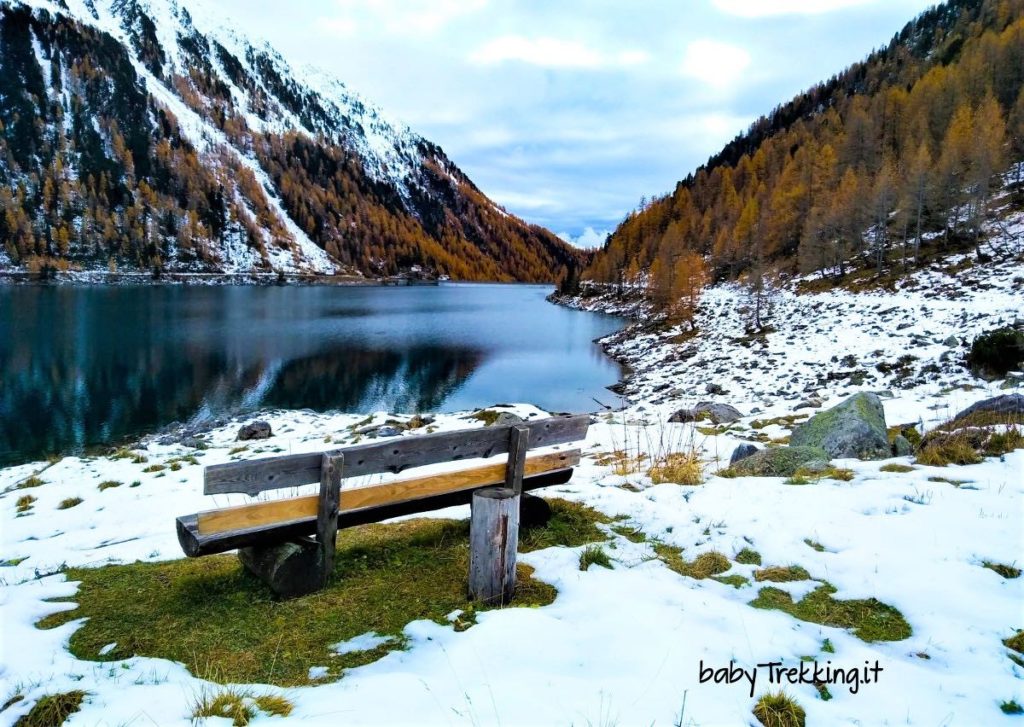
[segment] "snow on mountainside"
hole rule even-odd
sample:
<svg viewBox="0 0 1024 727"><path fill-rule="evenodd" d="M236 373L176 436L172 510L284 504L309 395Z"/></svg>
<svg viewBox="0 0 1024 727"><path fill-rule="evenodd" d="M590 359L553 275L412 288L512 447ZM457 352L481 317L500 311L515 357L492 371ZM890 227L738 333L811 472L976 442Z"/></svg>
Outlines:
<svg viewBox="0 0 1024 727"><path fill-rule="evenodd" d="M384 275L417 264L461 278L553 280L577 259L574 252L551 234L510 217L488 200L436 146L382 113L322 70L294 68L268 45L256 45L227 26L227 21L199 0L0 0L0 121L1 178L10 188L0 198L0 239L5 239L5 267L40 270L111 267L217 272L352 272Z"/></svg>

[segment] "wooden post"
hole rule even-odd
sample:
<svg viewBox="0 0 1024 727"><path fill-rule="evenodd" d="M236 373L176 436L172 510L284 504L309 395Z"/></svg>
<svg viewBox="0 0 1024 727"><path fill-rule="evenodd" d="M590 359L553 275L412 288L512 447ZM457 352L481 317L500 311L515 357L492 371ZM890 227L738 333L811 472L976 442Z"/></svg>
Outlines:
<svg viewBox="0 0 1024 727"><path fill-rule="evenodd" d="M333 568L338 526L338 513L340 497L340 487L344 465L344 455L340 453L326 453L322 455L320 490L319 495L316 533L320 556L322 586L326 585Z"/></svg>
<svg viewBox="0 0 1024 727"><path fill-rule="evenodd" d="M505 605L511 601L515 591L516 557L518 542L520 496L511 488L493 487L475 491L472 498L468 594L470 599L490 605Z"/></svg>
<svg viewBox="0 0 1024 727"><path fill-rule="evenodd" d="M506 469L505 487L514 490L517 495L521 494L525 465L526 454L529 447L529 428L524 425L513 425L510 430L509 448Z"/></svg>

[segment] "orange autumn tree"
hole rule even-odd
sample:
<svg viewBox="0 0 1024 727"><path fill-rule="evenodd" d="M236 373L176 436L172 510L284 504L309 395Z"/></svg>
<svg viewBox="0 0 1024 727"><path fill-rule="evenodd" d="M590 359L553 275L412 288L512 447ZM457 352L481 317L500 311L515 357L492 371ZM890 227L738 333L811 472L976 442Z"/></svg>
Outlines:
<svg viewBox="0 0 1024 727"><path fill-rule="evenodd" d="M701 292L709 281L709 274L707 265L703 257L691 251L682 254L675 264L673 273L672 290L674 302L671 311L672 317L681 322L687 323L691 331L696 330L695 319Z"/></svg>

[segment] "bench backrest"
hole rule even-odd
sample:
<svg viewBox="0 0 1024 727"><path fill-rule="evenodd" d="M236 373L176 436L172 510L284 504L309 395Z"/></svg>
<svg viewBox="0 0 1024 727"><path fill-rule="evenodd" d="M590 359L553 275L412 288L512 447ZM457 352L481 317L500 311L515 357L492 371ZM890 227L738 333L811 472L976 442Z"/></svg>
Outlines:
<svg viewBox="0 0 1024 727"><path fill-rule="evenodd" d="M411 468L466 459L485 458L508 452L513 424L474 429L388 439L372 443L347 447L329 452L279 456L208 466L205 471L204 494L244 493L253 496L272 490L311 484L320 482L323 454L344 454L344 478L386 473L396 474ZM550 418L522 423L529 430L527 448L531 449L577 441L585 438L589 423L589 415Z"/></svg>
<svg viewBox="0 0 1024 727"><path fill-rule="evenodd" d="M319 453L279 456L206 467L204 489L205 494L245 493L252 496L278 489L321 483L320 495L293 497L217 509L177 518L178 538L186 555L196 556L318 532L327 514L342 527L468 502L474 489L503 483L523 490L567 482L582 453L576 448L527 456L527 450L584 440L589 424L589 415L556 417L517 424L396 438ZM340 488L339 479L383 473L399 473L410 468L455 461L490 457L508 452L507 461L379 484ZM324 509L325 482L335 480L329 505Z"/></svg>

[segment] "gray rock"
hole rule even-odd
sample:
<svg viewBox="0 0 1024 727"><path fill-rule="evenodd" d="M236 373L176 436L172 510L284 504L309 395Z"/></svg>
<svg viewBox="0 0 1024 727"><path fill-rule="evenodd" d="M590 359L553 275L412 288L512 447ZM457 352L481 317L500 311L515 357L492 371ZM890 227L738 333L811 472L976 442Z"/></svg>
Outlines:
<svg viewBox="0 0 1024 727"><path fill-rule="evenodd" d="M728 392L720 385L715 383L711 383L706 386L706 393L710 395L724 395Z"/></svg>
<svg viewBox="0 0 1024 727"><path fill-rule="evenodd" d="M796 409L809 408L821 408L823 405L823 401L817 397L809 397L809 398L802 400L796 404Z"/></svg>
<svg viewBox="0 0 1024 727"><path fill-rule="evenodd" d="M902 435L897 435L893 440L891 447L892 453L896 456L910 456L914 454L914 448L910 441Z"/></svg>
<svg viewBox="0 0 1024 727"><path fill-rule="evenodd" d="M323 587L323 580L320 550L316 543L310 540L300 540L271 546L258 546L241 548L237 551L239 559L247 571L263 580L277 596L285 599L303 596L316 591Z"/></svg>
<svg viewBox="0 0 1024 727"><path fill-rule="evenodd" d="M371 432L369 436L382 437L392 437L400 435L402 430L397 427L390 425L381 425Z"/></svg>
<svg viewBox="0 0 1024 727"><path fill-rule="evenodd" d="M672 423L692 422L701 420L706 418L711 420L713 424L731 423L740 419L743 415L740 411L728 404L709 402L701 402L691 409L681 409L672 414L668 421Z"/></svg>
<svg viewBox="0 0 1024 727"><path fill-rule="evenodd" d="M884 459L891 455L883 407L878 396L871 393L857 393L837 406L814 415L811 419L795 428L791 437L791 445L795 447L819 447L834 458Z"/></svg>
<svg viewBox="0 0 1024 727"><path fill-rule="evenodd" d="M268 422L262 420L258 420L244 425L239 429L237 436L237 441L244 441L268 439L272 436L272 429Z"/></svg>
<svg viewBox="0 0 1024 727"><path fill-rule="evenodd" d="M729 467L730 473L740 476L788 477L794 475L796 471L812 463L824 462L828 467L828 454L823 450L816 447L776 447L761 450Z"/></svg>
<svg viewBox="0 0 1024 727"><path fill-rule="evenodd" d="M960 343L959 339L955 336L951 335L942 342L944 346L948 348L952 348L959 347Z"/></svg>
<svg viewBox="0 0 1024 727"><path fill-rule="evenodd" d="M814 459L800 465L799 469L806 472L814 474L825 472L831 466L829 461L826 459Z"/></svg>
<svg viewBox="0 0 1024 727"><path fill-rule="evenodd" d="M742 443L735 448L730 458L730 467L740 461L757 453L760 450L755 446L748 443Z"/></svg>
<svg viewBox="0 0 1024 727"><path fill-rule="evenodd" d="M991 413L1001 415L1024 415L1024 395L1018 394L1007 394L980 401L970 406L956 415L954 422L958 421L978 413Z"/></svg>

